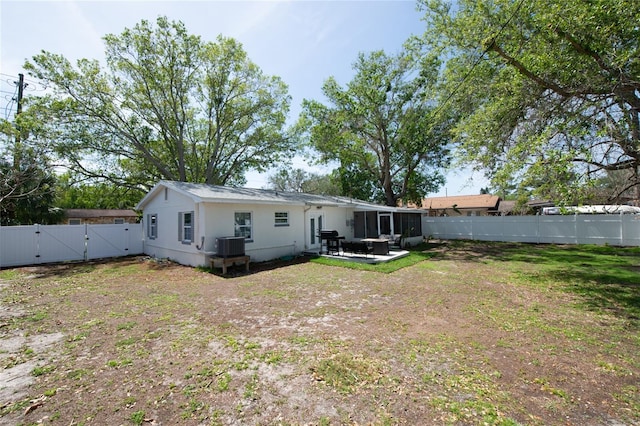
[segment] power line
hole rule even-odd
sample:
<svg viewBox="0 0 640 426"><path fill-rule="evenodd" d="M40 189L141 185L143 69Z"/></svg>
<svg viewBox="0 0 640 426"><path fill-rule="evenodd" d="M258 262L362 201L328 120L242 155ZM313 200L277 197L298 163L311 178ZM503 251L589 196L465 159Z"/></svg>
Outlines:
<svg viewBox="0 0 640 426"><path fill-rule="evenodd" d="M3 93L9 94L12 96L9 98L5 97L8 101L9 102L5 105L4 112L4 116L5 120L9 120L10 115L12 111L13 106L16 101L16 97L18 93L18 88L16 85L14 92L7 92L3 91Z"/></svg>

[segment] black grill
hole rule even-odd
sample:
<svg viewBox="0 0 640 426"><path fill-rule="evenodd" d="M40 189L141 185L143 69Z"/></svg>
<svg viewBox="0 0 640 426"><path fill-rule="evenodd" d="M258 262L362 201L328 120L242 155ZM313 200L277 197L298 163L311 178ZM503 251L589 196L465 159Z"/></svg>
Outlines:
<svg viewBox="0 0 640 426"><path fill-rule="evenodd" d="M338 230L321 230L319 237L321 241L321 252L322 250L322 246L325 245L327 254L333 254L331 253L339 254L339 241L345 238L344 236L339 236ZM326 244L323 244L323 241L326 241Z"/></svg>

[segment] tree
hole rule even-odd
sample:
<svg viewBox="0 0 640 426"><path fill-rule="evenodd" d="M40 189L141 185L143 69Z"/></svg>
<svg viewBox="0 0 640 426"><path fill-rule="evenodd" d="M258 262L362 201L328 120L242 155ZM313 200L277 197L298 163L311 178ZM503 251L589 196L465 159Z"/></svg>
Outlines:
<svg viewBox="0 0 640 426"><path fill-rule="evenodd" d="M310 175L308 173L301 169L280 168L273 174L268 177L268 183L271 188L277 191L290 192L303 192L303 185Z"/></svg>
<svg viewBox="0 0 640 426"><path fill-rule="evenodd" d="M68 173L58 177L56 194L57 192L56 206L63 209L133 209L145 194L143 191L113 184L106 182L76 182L72 176Z"/></svg>
<svg viewBox="0 0 640 426"><path fill-rule="evenodd" d="M24 112L17 115L13 122L0 118L0 225L25 225L37 223L42 224L56 223L62 216L62 212L54 208L56 178L49 163L47 152L40 146L38 138L40 131L39 125L41 121Z"/></svg>
<svg viewBox="0 0 640 426"><path fill-rule="evenodd" d="M434 79L437 74L438 62L429 58L422 61L423 68L419 70L418 64L409 53L390 56L381 51L360 55L353 66L356 75L343 89L333 77L326 80L322 90L331 105L326 105L314 100L303 100L303 111L299 124L306 133L310 146L320 154L319 162L338 162L338 175L345 195L378 201L395 207L399 199L418 202L429 192L435 191L444 180L438 169L446 164L448 157L446 147L448 140L446 126L431 99Z"/></svg>
<svg viewBox="0 0 640 426"><path fill-rule="evenodd" d="M301 192L312 194L331 195L340 195L340 191L338 185L332 175L321 175L307 172L299 168L295 169L281 168L268 178L269 186L273 189L278 191Z"/></svg>
<svg viewBox="0 0 640 426"><path fill-rule="evenodd" d="M262 171L290 156L294 148L292 140L286 137L284 128L290 101L286 85L277 77L265 75L247 56L239 42L219 36L216 42L204 42L198 37L188 34L183 24L159 17L155 27L145 20L119 35L107 35L104 39L106 50L106 69L102 69L97 60L81 59L75 67L64 57L43 51L24 66L35 76L51 84L57 93L41 99L34 106L51 114L49 139L57 154L73 172L92 178L107 179L115 183L132 187L148 187L160 179L227 185L237 185L245 182L244 173L250 169Z"/></svg>
<svg viewBox="0 0 640 426"><path fill-rule="evenodd" d="M617 192L622 193L634 187L636 200L640 200L640 30L637 21L640 11L640 2L633 0L578 0L570 2L558 0L459 0L454 7L442 0L421 0L428 28L424 41L428 50L441 50L450 57L446 69L446 92L450 93L450 108L457 110L459 121L454 133L461 142L461 152L478 167L486 170L495 187L505 187L514 181L539 196L549 196L557 201L570 203L588 194L591 183L612 171L628 169L630 178Z"/></svg>
<svg viewBox="0 0 640 426"><path fill-rule="evenodd" d="M0 154L0 225L6 226L11 225L47 224L56 223L62 216L62 212L53 208L55 196L55 177L43 163L41 158L36 158L29 150L21 153L19 162L15 163Z"/></svg>

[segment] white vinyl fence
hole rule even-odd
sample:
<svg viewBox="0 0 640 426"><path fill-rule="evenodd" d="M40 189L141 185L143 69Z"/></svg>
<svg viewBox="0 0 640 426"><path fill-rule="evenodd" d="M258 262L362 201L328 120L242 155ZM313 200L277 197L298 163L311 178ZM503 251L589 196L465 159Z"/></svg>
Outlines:
<svg viewBox="0 0 640 426"><path fill-rule="evenodd" d="M67 261L76 261L141 254L143 253L143 233L141 224L102 224L100 225L48 225L10 226L0 227L0 268Z"/></svg>
<svg viewBox="0 0 640 426"><path fill-rule="evenodd" d="M424 235L442 239L464 239L492 241L569 244L591 244L623 246L640 246L640 215L621 215L576 215L496 216L423 217L422 229Z"/></svg>

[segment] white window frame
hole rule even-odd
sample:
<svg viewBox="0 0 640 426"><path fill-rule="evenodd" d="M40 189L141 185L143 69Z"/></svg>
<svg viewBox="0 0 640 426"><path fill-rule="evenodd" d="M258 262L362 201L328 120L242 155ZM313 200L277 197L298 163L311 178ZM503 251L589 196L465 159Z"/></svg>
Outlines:
<svg viewBox="0 0 640 426"><path fill-rule="evenodd" d="M125 224L125 219L123 218L114 218L114 222L112 223L117 224Z"/></svg>
<svg viewBox="0 0 640 426"><path fill-rule="evenodd" d="M147 214L147 237L150 239L156 239L158 236L158 215L154 213L152 214Z"/></svg>
<svg viewBox="0 0 640 426"><path fill-rule="evenodd" d="M246 241L253 241L253 213L250 211L238 211L234 213L234 236L239 237L244 236ZM248 222L246 216L244 215L248 215ZM244 217L239 217L240 214Z"/></svg>
<svg viewBox="0 0 640 426"><path fill-rule="evenodd" d="M289 220L289 212L287 211L276 211L274 214L274 226L277 227L285 227L290 225Z"/></svg>
<svg viewBox="0 0 640 426"><path fill-rule="evenodd" d="M194 211L190 211L186 212L179 212L179 218L178 239L184 244L192 244L194 237Z"/></svg>

